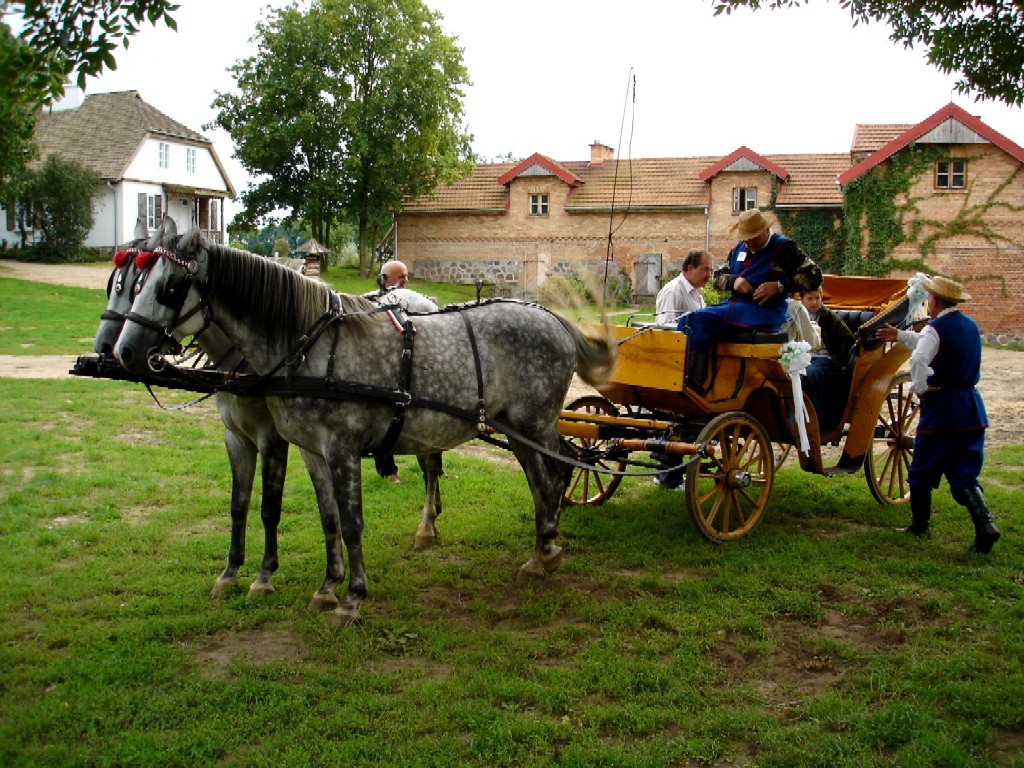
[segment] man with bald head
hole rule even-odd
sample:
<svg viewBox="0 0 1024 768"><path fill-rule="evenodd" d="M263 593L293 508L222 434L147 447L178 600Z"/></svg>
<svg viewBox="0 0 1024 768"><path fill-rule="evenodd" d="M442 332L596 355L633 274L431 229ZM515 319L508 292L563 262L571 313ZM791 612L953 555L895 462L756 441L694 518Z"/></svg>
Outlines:
<svg viewBox="0 0 1024 768"><path fill-rule="evenodd" d="M440 308L433 300L407 287L409 275L406 265L400 261L394 260L382 264L378 279L380 290L363 295L367 298L383 306L394 306L409 312L436 312ZM392 454L380 453L374 455L376 470L381 477L394 484L400 483L397 465Z"/></svg>

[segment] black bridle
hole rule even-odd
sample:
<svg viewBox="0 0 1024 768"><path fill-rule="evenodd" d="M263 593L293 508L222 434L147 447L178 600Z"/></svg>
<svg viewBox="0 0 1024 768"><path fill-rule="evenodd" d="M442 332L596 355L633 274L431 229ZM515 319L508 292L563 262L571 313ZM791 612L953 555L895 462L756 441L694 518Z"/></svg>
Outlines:
<svg viewBox="0 0 1024 768"><path fill-rule="evenodd" d="M177 344L172 331L198 313L203 312L203 327L192 337L197 338L208 329L212 320L208 302L201 284L196 284L200 299L193 308L183 313L184 305L198 272L198 261L194 259L184 259L173 251L162 246L157 246L152 253L156 257L162 257L185 270L185 275L168 274L157 290L156 301L172 311L172 317L163 325L143 315L130 311L124 315L125 322L132 322L159 333L166 340L173 344ZM135 295L140 291L149 267L147 263L147 268L140 273L133 288Z"/></svg>

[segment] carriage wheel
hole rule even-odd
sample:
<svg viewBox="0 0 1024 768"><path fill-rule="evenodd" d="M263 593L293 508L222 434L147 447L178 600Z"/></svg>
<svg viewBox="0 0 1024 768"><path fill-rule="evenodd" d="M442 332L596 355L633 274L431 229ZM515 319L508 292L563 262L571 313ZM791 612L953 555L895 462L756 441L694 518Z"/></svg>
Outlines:
<svg viewBox="0 0 1024 768"><path fill-rule="evenodd" d="M622 475L608 475L581 468L574 468L572 476L563 495L563 501L567 506L599 505L609 498L621 482ZM619 409L610 401L600 396L592 395L578 398L568 405L565 409L593 414L619 415ZM606 440L584 438L567 438L568 442L577 451L577 455L584 455L602 451L608 445ZM600 459L594 462L596 467L623 471L627 465L623 462L610 462Z"/></svg>
<svg viewBox="0 0 1024 768"><path fill-rule="evenodd" d="M775 471L777 471L781 468L793 447L791 444L783 443L772 443L773 457L773 463Z"/></svg>
<svg viewBox="0 0 1024 768"><path fill-rule="evenodd" d="M688 468L686 480L686 499L690 517L702 535L713 542L719 543L738 538L752 531L759 523L767 506L772 488L775 466L775 452L762 426L752 417L744 413L732 412L718 415L706 425L698 437L698 443L715 442L709 457L692 463Z"/></svg>
<svg viewBox="0 0 1024 768"><path fill-rule="evenodd" d="M920 414L920 403L917 395L910 391L910 375L906 371L893 377L889 392L880 409L874 431L874 438L869 445L865 461L865 474L870 491L878 502L884 504L897 504L909 501L908 474L912 458L917 426Z"/></svg>

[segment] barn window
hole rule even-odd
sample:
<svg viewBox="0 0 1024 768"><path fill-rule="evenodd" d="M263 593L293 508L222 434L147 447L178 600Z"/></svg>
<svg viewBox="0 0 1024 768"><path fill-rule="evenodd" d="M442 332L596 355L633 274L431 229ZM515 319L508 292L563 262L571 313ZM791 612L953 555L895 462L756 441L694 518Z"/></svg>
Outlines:
<svg viewBox="0 0 1024 768"><path fill-rule="evenodd" d="M548 216L548 194L530 194L530 216Z"/></svg>
<svg viewBox="0 0 1024 768"><path fill-rule="evenodd" d="M966 161L962 159L954 159L950 160L941 160L936 163L935 187L941 189L961 189L965 188L966 169Z"/></svg>
<svg viewBox="0 0 1024 768"><path fill-rule="evenodd" d="M757 208L757 192L756 188L733 188L733 211L738 213L747 210L751 210Z"/></svg>

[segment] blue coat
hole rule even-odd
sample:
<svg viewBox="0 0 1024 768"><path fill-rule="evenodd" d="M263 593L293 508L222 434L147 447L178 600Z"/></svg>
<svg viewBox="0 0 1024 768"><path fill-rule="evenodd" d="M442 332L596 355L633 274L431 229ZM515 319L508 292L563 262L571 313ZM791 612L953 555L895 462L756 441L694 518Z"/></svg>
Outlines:
<svg viewBox="0 0 1024 768"><path fill-rule="evenodd" d="M773 269L776 254L783 248L793 247L793 241L778 233L773 233L763 248L756 254L751 253L743 242L738 243L729 254L729 272L734 277L742 277L756 287L762 283L782 279L778 268ZM752 294L735 294L725 302L728 306L723 317L726 322L737 325L778 330L786 319L788 291L774 295L762 304L755 302Z"/></svg>
<svg viewBox="0 0 1024 768"><path fill-rule="evenodd" d="M989 424L982 398L975 387L980 378L981 338L977 324L970 317L956 311L931 320L930 324L938 334L940 341L939 350L930 365L934 372L927 380L930 390L921 395L921 416L917 431L921 433L983 429Z"/></svg>

